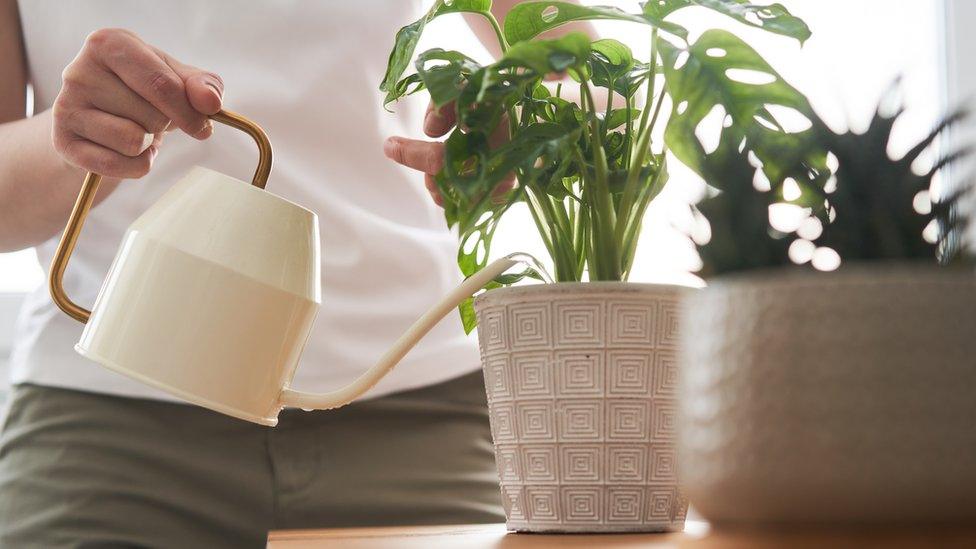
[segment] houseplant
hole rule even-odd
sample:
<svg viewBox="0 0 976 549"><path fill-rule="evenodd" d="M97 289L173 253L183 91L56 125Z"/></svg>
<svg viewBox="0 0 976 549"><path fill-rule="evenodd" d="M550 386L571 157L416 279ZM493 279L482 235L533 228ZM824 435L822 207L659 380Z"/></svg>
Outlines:
<svg viewBox="0 0 976 549"><path fill-rule="evenodd" d="M526 203L553 264L555 284L500 288L533 270L495 280L484 295L460 308L466 329L478 324L503 498L509 526L518 530L629 531L681 528L686 507L676 485L674 449L674 359L678 329L676 312L681 287L627 283L646 207L667 183L666 152L701 173L696 127L713 111L728 119L729 133L742 137L735 143L762 160L771 181L785 178L779 152L804 135L785 132L769 109L776 107L806 114L810 106L750 46L730 32L710 29L691 43L686 30L669 19L674 12L691 7L708 8L750 25L802 41L810 35L806 25L780 5L761 6L738 0L658 0L644 3L640 13L560 2L525 2L511 9L502 26L490 13L490 0L439 0L426 15L398 32L382 87L388 103L426 88L435 106L453 108L459 125L446 140L444 169L436 177L448 225L459 230L459 268L468 277L485 266L496 225L514 203ZM433 48L416 56L415 72L404 76L424 27L437 16L460 12L478 14L491 22L503 54L495 63L482 66L461 52ZM578 33L551 40L537 39L539 34L574 20L621 20L647 25L651 54L647 62L635 59L629 47L613 39L593 40ZM500 193L498 183L514 172L518 186ZM571 78L551 89L542 81L552 74ZM651 143L654 128L664 124L664 143ZM595 88L607 90L607 101L596 102ZM581 102L570 101L564 92L573 86ZM508 141L498 146L491 137L506 132ZM751 82L741 74L760 74L763 83Z"/></svg>
<svg viewBox="0 0 976 549"><path fill-rule="evenodd" d="M972 427L976 404L970 393L976 386L976 279L971 261L962 253L958 235L968 217L956 210L965 187L934 201L929 194L934 175L965 151L951 152L919 175L911 166L960 114L950 116L897 161L887 154L890 133L898 114L886 115L879 109L866 132L836 134L815 118L813 139L801 150L818 157L824 149L837 158L834 172L826 172L797 155L796 172L805 174L803 194L820 198L808 200L811 219L799 232L775 230L769 223L768 207L788 202L780 185L756 190L751 163L743 156L703 158L703 162L729 175L721 181L726 190L701 204L717 238L700 246L710 286L686 300L683 335L680 450L684 487L698 510L718 524L964 522L976 519L976 469L976 431ZM818 272L808 266L810 250L830 249L841 261L835 272Z"/></svg>

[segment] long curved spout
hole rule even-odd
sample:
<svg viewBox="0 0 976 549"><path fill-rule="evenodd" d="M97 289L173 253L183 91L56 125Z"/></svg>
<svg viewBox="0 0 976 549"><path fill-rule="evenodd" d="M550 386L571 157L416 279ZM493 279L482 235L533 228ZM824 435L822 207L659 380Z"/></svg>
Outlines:
<svg viewBox="0 0 976 549"><path fill-rule="evenodd" d="M283 406L307 409L334 409L348 404L361 396L374 386L442 319L455 309L466 299L474 295L492 280L514 266L529 261L520 254L513 254L497 260L467 279L424 314L403 334L375 365L361 375L349 385L334 391L320 394L304 392L286 388L281 392L280 401Z"/></svg>

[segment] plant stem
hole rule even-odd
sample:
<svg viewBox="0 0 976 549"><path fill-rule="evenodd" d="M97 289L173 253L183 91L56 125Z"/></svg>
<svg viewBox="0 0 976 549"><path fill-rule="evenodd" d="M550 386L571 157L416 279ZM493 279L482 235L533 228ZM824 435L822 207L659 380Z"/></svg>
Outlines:
<svg viewBox="0 0 976 549"><path fill-rule="evenodd" d="M569 245L571 250L571 243L567 241L567 236L560 226L559 216L554 210L547 194L540 189L534 183L530 183L525 186L528 199L529 206L538 225L545 225L549 232L549 238L547 242L547 248L553 261L555 272L555 276L558 281L576 281L573 256L566 253L565 246Z"/></svg>
<svg viewBox="0 0 976 549"><path fill-rule="evenodd" d="M648 133L652 130L656 122L663 104L664 95L663 91L658 97L651 120L649 126Z"/></svg>
<svg viewBox="0 0 976 549"><path fill-rule="evenodd" d="M629 166L632 150L634 145L631 140L633 131L632 130L633 121L632 120L632 110L633 112L632 103L632 97L626 97L626 107L625 141L628 146L624 151L623 164L625 166Z"/></svg>
<svg viewBox="0 0 976 549"><path fill-rule="evenodd" d="M554 265L555 263L555 257L554 250L550 234L549 234L547 225L543 223L537 204L533 203L531 197L527 197L526 204L535 223L541 239L543 240L543 243L549 253L554 259Z"/></svg>
<svg viewBox="0 0 976 549"><path fill-rule="evenodd" d="M653 29L651 35L651 52L650 65L648 73L646 99L639 126L637 141L634 147L634 154L628 167L628 173L617 213L622 220L617 226L615 238L622 243L627 227L631 224L633 204L640 184L640 174L650 149L650 142L651 134L656 123L665 95L663 91L658 95L653 115L648 123L649 107L654 101L654 84L656 77L657 55L657 29Z"/></svg>
<svg viewBox="0 0 976 549"><path fill-rule="evenodd" d="M609 168L599 129L599 121L596 115L596 108L590 88L586 80L582 80L580 86L590 123L590 142L594 166L594 179L591 183L594 209L593 224L593 233L594 241L599 243L600 248L599 253L594 254L598 264L590 266L595 268L599 280L620 280L620 263L617 243L614 238L615 212L611 204L608 177Z"/></svg>
<svg viewBox="0 0 976 549"><path fill-rule="evenodd" d="M509 45L497 20L492 13L486 12L484 15L491 25L493 30L495 33L499 43L500 48L503 54L507 52L509 48Z"/></svg>
<svg viewBox="0 0 976 549"><path fill-rule="evenodd" d="M658 169L651 184L644 189L638 199L636 207L627 221L626 228L620 240L623 247L623 260L625 271L628 275L635 255L639 231L646 211L650 203L663 189L666 182L662 179L665 168L664 156L667 149L660 154L661 159Z"/></svg>
<svg viewBox="0 0 976 549"><path fill-rule="evenodd" d="M644 108L641 114L641 119L638 128L638 134L642 133L646 127L648 114L647 106L653 102L654 96L654 85L656 77L657 56L656 47L658 38L657 29L653 28L651 33L650 58L647 79L647 87Z"/></svg>

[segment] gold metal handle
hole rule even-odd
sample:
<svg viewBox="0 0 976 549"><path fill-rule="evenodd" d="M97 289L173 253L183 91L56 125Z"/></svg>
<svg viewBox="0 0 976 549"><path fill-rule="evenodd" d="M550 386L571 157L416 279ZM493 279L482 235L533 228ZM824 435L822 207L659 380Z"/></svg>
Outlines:
<svg viewBox="0 0 976 549"><path fill-rule="evenodd" d="M92 205L102 176L89 171L82 185L81 189L55 253L50 270L49 279L49 290L54 303L69 316L85 324L92 312L71 301L63 288L63 278L71 254L76 244L86 217ZM252 181L253 185L261 189L265 188L272 167L273 157L271 144L265 132L260 126L243 116L226 110L221 110L209 118L245 132L253 138L258 147L259 161Z"/></svg>

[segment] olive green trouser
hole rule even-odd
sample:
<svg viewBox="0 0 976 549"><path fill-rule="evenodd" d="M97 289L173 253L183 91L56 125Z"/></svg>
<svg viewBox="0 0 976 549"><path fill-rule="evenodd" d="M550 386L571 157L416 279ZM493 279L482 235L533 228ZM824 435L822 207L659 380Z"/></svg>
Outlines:
<svg viewBox="0 0 976 549"><path fill-rule="evenodd" d="M0 439L0 547L263 547L270 529L386 525L477 523L504 521L492 451L483 382L479 371L441 384L358 403L334 411L308 412L285 410L276 428L263 427L192 406L27 385L15 387Z"/></svg>

